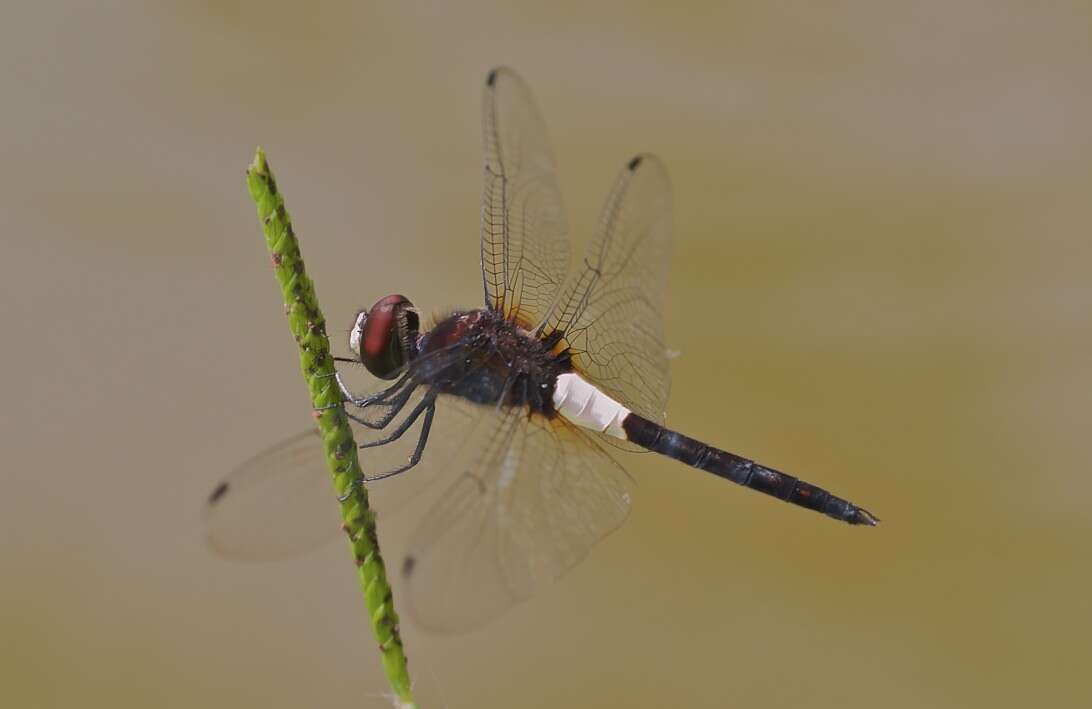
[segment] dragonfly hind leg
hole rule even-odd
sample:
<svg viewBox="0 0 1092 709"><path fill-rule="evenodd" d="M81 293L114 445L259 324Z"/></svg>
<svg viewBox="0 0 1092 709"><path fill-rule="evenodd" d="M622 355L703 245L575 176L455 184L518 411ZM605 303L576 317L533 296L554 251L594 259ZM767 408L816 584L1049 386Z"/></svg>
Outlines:
<svg viewBox="0 0 1092 709"><path fill-rule="evenodd" d="M358 448L369 448L384 445L399 439L416 421L427 408L431 413L435 406L435 395L428 395L419 403L410 412L396 428L387 435L379 439L359 444ZM402 401L399 410L404 406L405 401ZM390 416L396 415L396 412Z"/></svg>
<svg viewBox="0 0 1092 709"><path fill-rule="evenodd" d="M420 461L427 443L429 433L435 413L435 402L431 400L426 409L421 432L416 446L408 461L401 466L372 476L365 476L365 482L371 482L392 477L407 471L417 465Z"/></svg>
<svg viewBox="0 0 1092 709"><path fill-rule="evenodd" d="M398 439L404 434L424 412L424 417L420 434L414 450L405 464L389 470L373 475L366 475L354 481L354 486L389 478L410 470L420 462L426 445L435 413L435 394L428 396L418 405L414 409L398 427L387 436L381 439L359 445L360 448L368 448L386 444ZM339 501L343 502L351 496L353 487L351 485L344 495L338 497Z"/></svg>

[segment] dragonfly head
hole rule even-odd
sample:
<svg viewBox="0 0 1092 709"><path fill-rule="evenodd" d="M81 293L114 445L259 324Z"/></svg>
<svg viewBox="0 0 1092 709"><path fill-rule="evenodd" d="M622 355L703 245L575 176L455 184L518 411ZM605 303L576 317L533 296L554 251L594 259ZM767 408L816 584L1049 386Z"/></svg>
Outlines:
<svg viewBox="0 0 1092 709"><path fill-rule="evenodd" d="M349 347L371 373L382 379L394 379L401 375L410 359L415 355L420 323L417 311L405 296L394 294L380 299L370 309L360 311L356 316L354 324L349 336Z"/></svg>

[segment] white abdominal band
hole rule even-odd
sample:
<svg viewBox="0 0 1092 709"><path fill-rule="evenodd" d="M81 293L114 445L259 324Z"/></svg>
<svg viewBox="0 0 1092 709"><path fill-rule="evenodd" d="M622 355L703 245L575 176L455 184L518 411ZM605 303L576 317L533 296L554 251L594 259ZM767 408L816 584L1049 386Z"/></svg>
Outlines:
<svg viewBox="0 0 1092 709"><path fill-rule="evenodd" d="M553 400L554 407L561 415L576 425L601 432L625 440L627 436L622 426L624 419L630 414L629 410L575 373L565 373L557 377Z"/></svg>

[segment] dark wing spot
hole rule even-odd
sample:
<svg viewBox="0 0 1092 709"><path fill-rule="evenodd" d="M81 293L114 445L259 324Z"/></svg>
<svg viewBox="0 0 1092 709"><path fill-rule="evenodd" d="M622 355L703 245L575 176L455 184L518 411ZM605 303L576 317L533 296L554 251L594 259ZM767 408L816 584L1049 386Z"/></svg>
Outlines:
<svg viewBox="0 0 1092 709"><path fill-rule="evenodd" d="M229 488L229 483L225 481L217 485L210 494L208 500L208 504L212 505L215 504L225 495Z"/></svg>
<svg viewBox="0 0 1092 709"><path fill-rule="evenodd" d="M630 160L627 165L627 169L632 172L639 166L643 159L643 155L638 155Z"/></svg>
<svg viewBox="0 0 1092 709"><path fill-rule="evenodd" d="M405 577L409 577L412 573L415 567L416 563L415 557L411 555L407 555L403 560L402 569L402 575Z"/></svg>
<svg viewBox="0 0 1092 709"><path fill-rule="evenodd" d="M498 71L497 69L493 69L488 75L486 84L490 87L494 86L496 79Z"/></svg>

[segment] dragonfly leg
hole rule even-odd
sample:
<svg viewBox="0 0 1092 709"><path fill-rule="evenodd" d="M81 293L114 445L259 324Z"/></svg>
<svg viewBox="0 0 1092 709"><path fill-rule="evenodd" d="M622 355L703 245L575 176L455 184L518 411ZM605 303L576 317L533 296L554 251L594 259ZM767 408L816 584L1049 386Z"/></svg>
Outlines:
<svg viewBox="0 0 1092 709"><path fill-rule="evenodd" d="M374 404L383 402L395 395L410 381L411 377L409 371L389 387L377 393L361 397L354 394L342 380L340 372L335 372L335 378L344 401L350 403L359 408L366 408Z"/></svg>
<svg viewBox="0 0 1092 709"><path fill-rule="evenodd" d="M344 403L350 403L359 408L366 408L376 404L380 404L399 393L399 389L405 386L410 378L408 373L389 387L374 394L360 397L354 394L343 381L339 370L334 372L315 376L319 379L334 378L338 386L341 398L341 402L314 408L315 412L322 412L334 408ZM375 427L371 423L349 414L350 418L366 426ZM388 418L379 428L383 427L390 422Z"/></svg>
<svg viewBox="0 0 1092 709"><path fill-rule="evenodd" d="M435 397L430 397L421 403L427 403L421 432L416 446L407 463L393 469L371 476L366 475L353 481L344 494L338 497L338 502L344 502L350 498L355 487L362 486L366 483L377 481L392 477L407 471L417 465L421 460L428 438L435 412Z"/></svg>
<svg viewBox="0 0 1092 709"><path fill-rule="evenodd" d="M419 403L413 409L394 430L384 437L376 440L367 442L359 445L358 448L369 448L384 445L400 438L415 422L426 409L432 409L434 406L435 398L434 394L426 397Z"/></svg>
<svg viewBox="0 0 1092 709"><path fill-rule="evenodd" d="M435 404L434 401L429 404L423 421L422 430L416 446L407 463L394 469L372 476L366 476L365 481L372 482L395 476L408 470L417 465L420 461L427 443L429 433L435 412Z"/></svg>
<svg viewBox="0 0 1092 709"><path fill-rule="evenodd" d="M416 388L416 383L402 391L398 393L396 398L390 402L383 401L373 405L385 406L390 407L377 419L373 420L369 420L361 416L346 412L347 416L352 420L366 427L373 429L381 429L386 427L402 410Z"/></svg>

